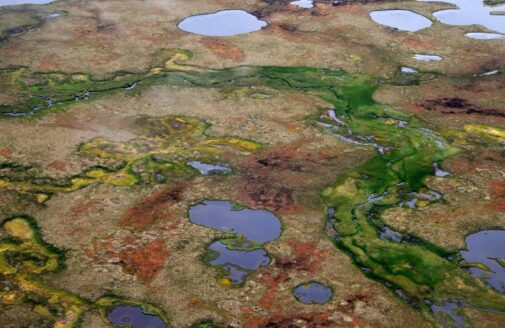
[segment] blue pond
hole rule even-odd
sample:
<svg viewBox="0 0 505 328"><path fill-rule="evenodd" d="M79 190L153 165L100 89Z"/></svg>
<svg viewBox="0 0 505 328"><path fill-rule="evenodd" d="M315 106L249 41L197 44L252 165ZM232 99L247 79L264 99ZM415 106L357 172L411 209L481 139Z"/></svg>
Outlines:
<svg viewBox="0 0 505 328"><path fill-rule="evenodd" d="M223 164L213 164L205 163L198 161L190 161L186 163L186 164L198 170L201 174L206 175L210 175L218 173L231 173L232 171L231 167L229 165Z"/></svg>
<svg viewBox="0 0 505 328"><path fill-rule="evenodd" d="M492 287L500 292L505 293L505 267L501 265L505 262L505 230L486 230L470 235L466 238L467 250L461 251L461 256L463 260L469 263L481 263L488 267L491 271L485 271L475 267L469 269L470 273L474 276L480 277Z"/></svg>
<svg viewBox="0 0 505 328"><path fill-rule="evenodd" d="M216 36L221 37L230 36L257 31L266 26L268 24L255 16L243 10L224 10L218 12L187 17L178 24L178 28L184 31L201 35L210 36Z"/></svg>
<svg viewBox="0 0 505 328"><path fill-rule="evenodd" d="M209 246L209 250L216 252L219 254L215 259L209 261L209 264L215 267L221 266L229 273L224 276L228 278L235 284L240 284L244 282L246 276L252 271L256 270L260 267L266 266L270 263L270 259L264 249L244 250L230 249L222 241L217 241Z"/></svg>
<svg viewBox="0 0 505 328"><path fill-rule="evenodd" d="M262 244L277 239L281 233L281 224L278 218L272 213L265 210L243 209L234 209L232 203L228 201L213 201L207 200L202 203L191 207L189 211L189 219L194 223L218 230L224 232L232 232L239 236L244 236L246 239L258 242Z"/></svg>
<svg viewBox="0 0 505 328"><path fill-rule="evenodd" d="M119 305L110 312L107 317L109 321L116 325L121 327L142 328L166 328L166 324L157 316L144 313L142 307L138 306Z"/></svg>
<svg viewBox="0 0 505 328"><path fill-rule="evenodd" d="M328 302L332 297L333 293L331 288L317 282L311 282L309 283L301 284L294 289L293 294L296 299L305 304L322 304Z"/></svg>
<svg viewBox="0 0 505 328"><path fill-rule="evenodd" d="M246 277L258 268L267 266L270 262L268 255L261 245L278 238L281 233L281 224L278 218L272 213L265 210L243 209L236 209L230 201L214 201L206 200L199 204L189 208L189 218L193 223L224 232L231 232L235 234L234 238L215 241L207 248L208 262L211 266L223 269L222 275L229 279L233 285L238 285L244 283Z"/></svg>

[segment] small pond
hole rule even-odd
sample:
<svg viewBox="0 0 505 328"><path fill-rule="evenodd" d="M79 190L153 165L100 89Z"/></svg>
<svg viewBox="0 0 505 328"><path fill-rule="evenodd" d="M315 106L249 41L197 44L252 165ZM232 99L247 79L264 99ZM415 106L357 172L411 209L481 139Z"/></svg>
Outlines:
<svg viewBox="0 0 505 328"><path fill-rule="evenodd" d="M117 305L107 316L108 320L115 325L120 327L143 328L149 327L150 328L166 328L166 324L161 320L161 318L155 315L146 314L141 306Z"/></svg>
<svg viewBox="0 0 505 328"><path fill-rule="evenodd" d="M413 58L419 61L427 62L436 61L441 61L443 58L441 56L435 55L419 54L415 54Z"/></svg>
<svg viewBox="0 0 505 328"><path fill-rule="evenodd" d="M298 286L293 290L293 296L299 301L305 304L322 304L328 302L332 298L333 294L332 289L320 283L316 282L308 282L310 283L305 283Z"/></svg>
<svg viewBox="0 0 505 328"><path fill-rule="evenodd" d="M178 24L178 28L184 31L205 36L215 36L219 37L232 36L257 31L268 25L265 21L260 20L255 16L243 10L224 10L218 12L192 16L186 18Z"/></svg>
<svg viewBox="0 0 505 328"><path fill-rule="evenodd" d="M313 1L309 0L299 0L297 1L293 1L289 3L296 6L297 6L300 8L307 9L315 7Z"/></svg>
<svg viewBox="0 0 505 328"><path fill-rule="evenodd" d="M466 36L473 39L484 40L488 40L505 39L505 35L494 33L474 32L469 32L471 33L466 33L465 36Z"/></svg>
<svg viewBox="0 0 505 328"><path fill-rule="evenodd" d="M417 13L406 10L383 10L379 11L374 11L370 12L370 16L376 23L398 29L398 30L405 31L415 32L431 26L432 24L431 20Z"/></svg>
<svg viewBox="0 0 505 328"><path fill-rule="evenodd" d="M223 173L227 174L232 172L232 170L230 166L225 164L214 164L206 163L198 161L190 161L186 163L186 164L194 168L204 175L210 175L214 174Z"/></svg>
<svg viewBox="0 0 505 328"><path fill-rule="evenodd" d="M486 267L472 267L468 269L473 276L480 277L492 287L498 291L505 293L505 230L486 230L468 236L466 239L467 250L461 251L461 256L464 261L471 264L481 264Z"/></svg>

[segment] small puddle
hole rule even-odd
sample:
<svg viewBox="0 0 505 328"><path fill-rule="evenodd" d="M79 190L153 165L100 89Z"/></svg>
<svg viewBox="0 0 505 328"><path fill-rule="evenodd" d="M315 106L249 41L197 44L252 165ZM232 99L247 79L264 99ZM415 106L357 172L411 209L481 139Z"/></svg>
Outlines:
<svg viewBox="0 0 505 328"><path fill-rule="evenodd" d="M293 296L299 301L305 304L322 304L327 302L331 299L333 294L332 289L320 283L316 282L308 282L310 283L305 283L298 286L293 290Z"/></svg>
<svg viewBox="0 0 505 328"><path fill-rule="evenodd" d="M313 1L309 0L299 0L297 1L293 1L289 3L296 6L297 6L300 8L307 9L315 7Z"/></svg>
<svg viewBox="0 0 505 328"><path fill-rule="evenodd" d="M473 39L482 40L488 40L505 39L505 35L501 34L494 33L476 32L469 32L471 33L466 33L465 36L466 36Z"/></svg>
<svg viewBox="0 0 505 328"><path fill-rule="evenodd" d="M186 163L186 164L194 168L204 175L209 175L223 173L227 174L232 172L232 170L230 166L225 164L214 164L206 163L198 161L190 161Z"/></svg>
<svg viewBox="0 0 505 328"><path fill-rule="evenodd" d="M108 320L115 325L120 327L143 328L149 327L150 328L166 328L165 323L161 319L161 318L155 315L146 314L142 308L143 307L138 306L118 305L107 315Z"/></svg>
<svg viewBox="0 0 505 328"><path fill-rule="evenodd" d="M29 4L45 4L56 1L54 0L27 0L29 1L23 0L0 0L0 6L16 5Z"/></svg>
<svg viewBox="0 0 505 328"><path fill-rule="evenodd" d="M272 213L268 211L243 208L236 208L231 201L214 201L206 200L199 204L189 208L189 218L191 222L223 232L230 232L234 234L232 238L217 240L208 247L206 256L208 264L219 269L224 279L224 285L240 285L244 283L247 276L259 268L266 266L271 262L267 252L262 248L263 244L277 239L281 233L281 224L278 218Z"/></svg>
<svg viewBox="0 0 505 328"><path fill-rule="evenodd" d="M469 268L470 273L474 276L479 277L489 284L493 288L502 293L505 293L505 230L485 230L468 236L466 239L467 250L461 251L461 256L464 261L470 264L481 264L481 266L474 266Z"/></svg>
<svg viewBox="0 0 505 328"><path fill-rule="evenodd" d="M505 33L505 16L492 14L494 12L505 10L505 5L497 6L488 6L484 5L484 0L417 0L421 2L442 2L455 5L460 8L442 10L432 13L440 22L449 25L465 26L472 25L480 25L492 31L500 33Z"/></svg>
<svg viewBox="0 0 505 328"><path fill-rule="evenodd" d="M260 20L255 16L243 10L224 10L213 13L191 16L186 18L178 24L178 28L184 31L205 36L215 36L220 37L231 36L258 31L268 24L264 21Z"/></svg>
<svg viewBox="0 0 505 328"><path fill-rule="evenodd" d="M443 58L441 56L435 55L419 54L415 54L413 58L419 61L427 62L436 61L441 61Z"/></svg>
<svg viewBox="0 0 505 328"><path fill-rule="evenodd" d="M407 74L418 74L418 71L416 69L408 67L401 67L401 72Z"/></svg>
<svg viewBox="0 0 505 328"><path fill-rule="evenodd" d="M380 11L371 11L370 16L376 23L398 29L398 30L405 31L415 32L431 26L432 22L427 18L417 13L406 10L382 10Z"/></svg>

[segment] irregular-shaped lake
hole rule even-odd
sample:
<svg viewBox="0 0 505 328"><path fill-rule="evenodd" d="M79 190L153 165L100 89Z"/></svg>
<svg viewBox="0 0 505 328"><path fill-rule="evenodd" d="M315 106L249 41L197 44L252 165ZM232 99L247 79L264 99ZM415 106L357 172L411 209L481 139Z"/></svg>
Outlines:
<svg viewBox="0 0 505 328"><path fill-rule="evenodd" d="M475 264L479 263L485 265L490 271L484 270L484 268L472 267L469 270L472 275L482 278L486 282L495 289L505 294L505 230L486 230L468 236L466 239L467 250L461 251L461 256L463 260L471 264Z"/></svg>
<svg viewBox="0 0 505 328"><path fill-rule="evenodd" d="M268 25L265 21L260 20L255 16L243 10L224 10L218 12L193 16L186 18L178 24L178 28L184 31L206 36L216 36L220 37L231 36L257 31Z"/></svg>
<svg viewBox="0 0 505 328"><path fill-rule="evenodd" d="M242 284L244 281L246 276L260 267L266 266L270 263L270 259L264 249L245 250L235 249L231 249L224 243L218 240L209 246L209 250L219 255L209 261L209 264L215 267L221 267L228 272L223 276L231 280L232 284Z"/></svg>
<svg viewBox="0 0 505 328"><path fill-rule="evenodd" d="M54 0L27 0L29 1L23 0L0 0L0 6L14 5L29 4L45 4L56 1Z"/></svg>
<svg viewBox="0 0 505 328"><path fill-rule="evenodd" d="M189 211L189 219L194 223L225 232L230 232L234 233L238 236L242 235L248 240L255 241L262 244L277 239L281 233L281 224L278 218L271 212L264 210L257 210L244 208L242 209L236 209L230 201L218 201L204 200L201 204L191 207Z"/></svg>
<svg viewBox="0 0 505 328"><path fill-rule="evenodd" d="M382 10L380 11L374 11L370 12L370 16L376 23L398 29L398 30L407 31L413 32L418 31L431 26L432 24L431 20L417 13L406 10Z"/></svg>
<svg viewBox="0 0 505 328"><path fill-rule="evenodd" d="M138 306L118 305L110 312L107 317L109 321L115 325L120 327L143 328L149 327L150 328L166 328L165 323L158 316L154 315L146 314L142 308L143 307Z"/></svg>
<svg viewBox="0 0 505 328"><path fill-rule="evenodd" d="M316 282L311 282L309 283L301 284L294 289L293 294L296 299L305 304L322 304L327 302L331 299L333 294L332 289L320 283Z"/></svg>
<svg viewBox="0 0 505 328"><path fill-rule="evenodd" d="M281 224L278 218L272 213L268 211L235 207L231 201L214 201L206 200L199 204L189 208L189 219L194 223L220 231L235 233L232 238L215 241L207 248L206 262L212 266L220 269L220 273L223 278L219 281L225 285L241 285L249 274L261 267L267 266L270 262L267 252L262 248L263 244L278 238L281 233Z"/></svg>
<svg viewBox="0 0 505 328"><path fill-rule="evenodd" d="M448 9L435 12L432 14L441 22L448 25L480 25L485 27L492 31L501 33L505 33L505 16L492 14L492 12L499 12L505 10L505 5L499 6L485 6L483 0L417 0L421 2L443 2L455 5L460 8L454 9Z"/></svg>

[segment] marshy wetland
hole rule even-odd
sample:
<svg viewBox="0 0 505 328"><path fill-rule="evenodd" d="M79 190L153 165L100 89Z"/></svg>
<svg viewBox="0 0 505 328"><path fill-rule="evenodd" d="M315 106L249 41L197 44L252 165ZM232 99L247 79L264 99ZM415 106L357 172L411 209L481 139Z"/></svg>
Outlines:
<svg viewBox="0 0 505 328"><path fill-rule="evenodd" d="M505 195L504 165L505 127L502 89L505 43L498 39L485 41L462 37L469 33L502 33L500 28L476 22L452 24L437 13L447 9L448 4L419 1L346 1L299 6L286 2L256 1L239 5L231 1L197 4L185 1L166 2L150 1L59 1L42 6L1 9L0 87L0 327L385 327L501 327L505 321L504 267ZM56 20L34 20L54 12L65 13Z"/></svg>

